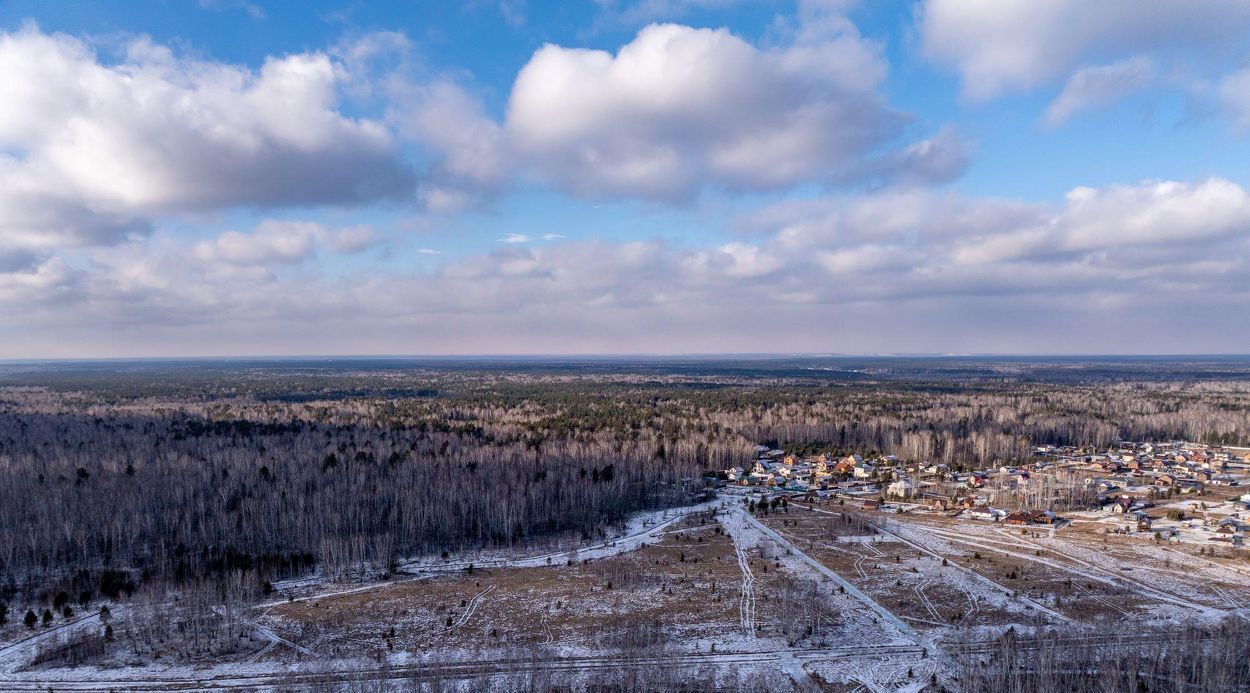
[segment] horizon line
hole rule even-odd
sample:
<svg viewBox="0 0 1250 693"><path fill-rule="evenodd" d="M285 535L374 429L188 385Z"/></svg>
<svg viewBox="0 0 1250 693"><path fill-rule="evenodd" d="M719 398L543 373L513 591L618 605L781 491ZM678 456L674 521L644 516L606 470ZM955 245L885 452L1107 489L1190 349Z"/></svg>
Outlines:
<svg viewBox="0 0 1250 693"><path fill-rule="evenodd" d="M570 353L491 353L433 354L272 354L196 355L43 357L16 357L0 358L0 364L144 362L213 361L293 361L316 360L344 361L377 359L383 360L512 360L661 359L665 358L725 360L739 358L762 359L811 358L870 358L893 359L917 358L950 359L985 358L1040 358L1063 359L1095 358L1160 359L1249 358L1250 353L1208 352L1170 353L1073 352L1065 353L1023 352L718 352L574 352Z"/></svg>

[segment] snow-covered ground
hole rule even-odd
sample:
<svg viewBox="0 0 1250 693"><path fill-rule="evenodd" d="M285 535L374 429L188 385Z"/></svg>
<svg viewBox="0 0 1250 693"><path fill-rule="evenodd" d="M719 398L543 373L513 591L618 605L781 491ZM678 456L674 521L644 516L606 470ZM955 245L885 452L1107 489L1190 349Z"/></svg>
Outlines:
<svg viewBox="0 0 1250 693"><path fill-rule="evenodd" d="M1023 636L1080 619L1070 600L1086 600L1127 621L1174 623L1190 617L1207 622L1250 607L1244 574L1235 567L1152 542L1118 540L1102 549L1096 531L1027 532L992 524L862 512L873 533L844 524L845 531L823 539L810 520L805 534L798 530L799 518L824 518L842 513L792 504L791 512L760 518L746 512L739 498L635 515L614 538L590 544L525 554L497 550L450 557L419 557L402 563L403 576L373 583L336 586L315 578L275 586L292 595L263 605L243 620L261 644L237 661L196 667L154 663L139 667L22 670L40 646L101 625L94 614L0 648L0 690L169 690L286 688L324 681L449 678L480 682L537 670L574 677L627 665L591 642L560 635L548 606L524 601L525 589L514 576L595 575L600 565L654 566L657 573L682 550L682 562L671 575L682 577L681 592L670 604L698 595L714 566L724 600L715 599L720 626L710 629L670 623L673 633L688 633L681 645L654 656L654 666L686 666L785 675L797 690L816 690L818 679L873 691L916 691L934 675L949 683L951 648L993 640L1009 623ZM293 634L269 611L369 596L382 589L415 595L454 583L464 590L448 592L460 607L437 613L436 629L471 641L496 624L508 599L539 633L533 655L523 658L485 643L427 651L398 649L368 657L333 658L315 637ZM838 617L834 637L797 646L776 630L778 573L816 586L813 599L826 599ZM628 609L647 608L649 596L665 585L647 583L603 593L601 583L579 598L578 615L610 619ZM967 558L975 551L1036 568L1038 581L1008 586ZM1037 584L1066 580L1076 593L1063 603L1035 594ZM686 554L717 550L704 564L685 564ZM706 605L689 612L711 611L713 592L705 592ZM719 523L695 514L715 509ZM650 653L627 664L648 664ZM900 594L911 601L900 612ZM1124 600L1140 600L1140 610ZM377 647L377 635L364 645ZM126 607L114 606L115 619Z"/></svg>

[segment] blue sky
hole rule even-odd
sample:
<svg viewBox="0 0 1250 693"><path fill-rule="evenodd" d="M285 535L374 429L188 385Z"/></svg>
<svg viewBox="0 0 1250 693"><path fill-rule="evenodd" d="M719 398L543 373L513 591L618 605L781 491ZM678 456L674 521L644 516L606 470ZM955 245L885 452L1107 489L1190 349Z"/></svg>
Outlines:
<svg viewBox="0 0 1250 693"><path fill-rule="evenodd" d="M197 2L7 2L0 10L0 255L0 357L385 353L672 353L721 351L1111 353L1240 352L1250 335L1248 241L1250 222L1250 1L1164 0L1147 11L1130 0L978 3L813 1L643 0L366 3L204 0Z"/></svg>

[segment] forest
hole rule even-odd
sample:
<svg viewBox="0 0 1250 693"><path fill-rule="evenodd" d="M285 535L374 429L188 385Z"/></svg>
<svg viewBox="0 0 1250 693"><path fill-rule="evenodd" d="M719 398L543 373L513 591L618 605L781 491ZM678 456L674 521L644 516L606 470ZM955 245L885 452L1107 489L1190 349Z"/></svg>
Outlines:
<svg viewBox="0 0 1250 693"><path fill-rule="evenodd" d="M802 361L474 362L351 360L342 362L112 362L9 365L0 369L0 562L0 583L7 594L113 595L148 584L235 584L244 592L264 592L273 581L315 571L334 576L385 574L405 557L477 547L525 545L561 537L595 538L633 511L684 504L701 489L703 472L751 463L757 443L810 452L892 454L911 460L977 467L1028 458L1033 444L1109 444L1120 439L1181 439L1244 445L1250 442L1250 364L1241 361L1169 362Z"/></svg>

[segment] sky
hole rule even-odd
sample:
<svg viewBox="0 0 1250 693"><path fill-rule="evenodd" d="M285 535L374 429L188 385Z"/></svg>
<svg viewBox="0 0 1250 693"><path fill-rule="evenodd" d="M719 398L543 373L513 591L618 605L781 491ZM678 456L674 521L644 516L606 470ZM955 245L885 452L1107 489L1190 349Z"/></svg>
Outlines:
<svg viewBox="0 0 1250 693"><path fill-rule="evenodd" d="M1250 344L1250 0L892 0L610 0L369 3L349 0L9 1L0 4L0 358L493 354L866 353L1164 354L1246 353Z"/></svg>

